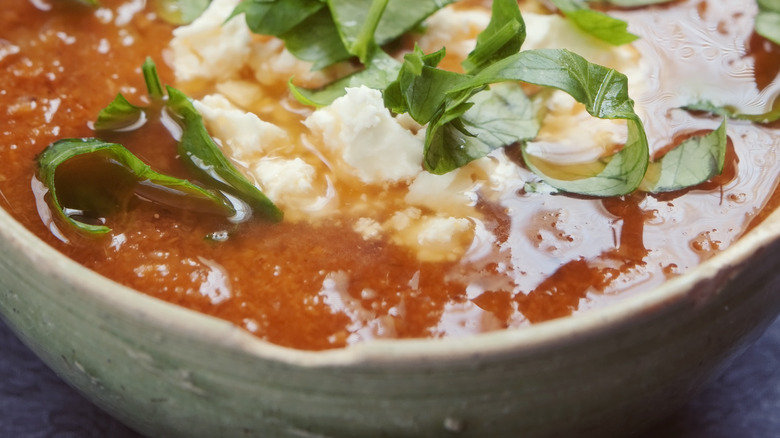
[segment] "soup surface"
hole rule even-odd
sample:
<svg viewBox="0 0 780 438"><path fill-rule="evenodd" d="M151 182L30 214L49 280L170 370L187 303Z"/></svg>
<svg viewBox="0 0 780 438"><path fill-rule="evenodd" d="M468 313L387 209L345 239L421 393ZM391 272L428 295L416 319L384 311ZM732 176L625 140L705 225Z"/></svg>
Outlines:
<svg viewBox="0 0 780 438"><path fill-rule="evenodd" d="M221 24L236 2L216 0L201 20L178 30L159 19L143 0L104 0L98 9L67 1L13 1L0 11L0 108L5 114L0 120L0 205L46 242L96 272L155 297L228 320L273 343L304 349L335 348L372 339L455 336L516 327L582 312L647 290L683 273L727 247L777 205L774 194L780 167L780 127L733 120L728 123L729 146L724 174L692 188L656 196L641 192L617 198L596 198L528 191L531 173L521 165L517 146L500 150L445 176L433 176L415 165L404 169L388 161L395 155L413 156L424 129L400 117L386 119L370 91L352 90L349 97L317 111L295 102L285 85L292 74L301 85L319 85L353 66L312 73L307 65L291 58L276 39L249 34L241 18ZM52 141L68 137L95 137L91 121L119 93L138 104L149 103L140 67L147 56L155 60L162 79L192 96L209 129L238 167L286 212L279 224L253 219L240 223L130 198L122 212L106 218L113 231L101 237L81 235L53 219L43 186L36 178L36 156ZM576 44L592 62L610 64L628 73L633 99L646 128L652 154L658 155L689 137L716 130L722 119L679 109L703 99L754 114L770 111L780 89L780 48L752 32L756 6L742 1L707 2L693 0L631 10L611 10L641 39L617 48L592 39L540 5L522 3L531 47ZM591 154L602 145L591 136L619 142L622 127L595 123L564 98L551 97L538 149L557 158ZM464 2L431 16L427 32L412 37L429 52L444 41L449 45L446 65L455 70L490 16L481 2ZM150 124L143 130L105 138L123 144L156 169L179 175L175 144L163 125ZM62 168L61 181L107 181L92 163L75 161ZM379 134L357 125L365 120L395 125ZM409 147L393 143L388 152L381 152L384 137L408 139ZM361 153L363 142L377 148ZM246 46L218 46L239 41Z"/></svg>

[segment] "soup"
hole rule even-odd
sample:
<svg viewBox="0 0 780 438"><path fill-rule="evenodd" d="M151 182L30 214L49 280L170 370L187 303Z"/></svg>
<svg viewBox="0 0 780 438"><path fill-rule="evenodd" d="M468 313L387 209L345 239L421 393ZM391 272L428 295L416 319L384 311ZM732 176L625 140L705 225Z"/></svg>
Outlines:
<svg viewBox="0 0 780 438"><path fill-rule="evenodd" d="M275 38L251 34L240 16L223 24L237 2L217 0L199 21L175 30L142 1L104 1L97 9L74 2L38 0L8 5L0 16L5 35L0 44L3 89L0 104L7 111L2 123L0 199L3 208L56 249L97 272L146 294L227 320L274 344L313 350L336 348L372 339L456 336L518 327L583 312L650 289L724 250L777 204L774 195L780 163L774 151L780 132L776 125L729 120L727 161L722 174L696 186L659 195L638 191L623 196L602 198L534 190L537 180L523 164L519 145L501 149L444 175L431 174L418 165L425 127L385 111L378 92L355 88L329 106L316 110L295 101L286 84L292 74L300 86L317 87L356 68L351 62L316 72L291 56ZM62 138L96 137L91 121L119 92L138 105L150 104L140 66L148 56L154 60L163 82L173 84L192 97L210 132L233 162L283 210L286 218L277 224L255 218L240 223L129 196L120 212L105 218L112 231L99 237L75 232L56 220L43 185L36 176L36 158L48 144ZM641 38L629 45L612 46L582 33L568 21L537 4L522 3L528 34L523 50L571 43L590 60L629 73L630 90L646 129L651 153L659 155L686 140L717 130L722 118L680 109L704 99L754 114L770 111L779 90L780 48L752 32L754 10L745 11L743 2L684 1L632 10L611 10L610 14L625 19ZM558 94L548 97L540 138L529 147L560 161L597 158L625 138L625 125L596 122L575 104ZM425 52L435 51L445 39L449 50L441 65L456 70L489 20L489 9L478 2L464 2L435 13L426 31L394 44L399 57L417 42ZM185 177L168 127L151 122L141 130L101 136L123 145L159 171ZM98 172L99 163L74 160L58 170L59 185L92 182L98 186L116 177ZM532 97L543 92L526 86Z"/></svg>

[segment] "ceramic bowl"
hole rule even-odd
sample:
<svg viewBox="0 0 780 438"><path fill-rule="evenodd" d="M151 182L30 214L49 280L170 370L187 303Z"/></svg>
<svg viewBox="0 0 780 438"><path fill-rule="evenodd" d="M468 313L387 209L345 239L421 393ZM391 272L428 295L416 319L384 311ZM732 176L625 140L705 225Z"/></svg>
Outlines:
<svg viewBox="0 0 780 438"><path fill-rule="evenodd" d="M780 308L780 211L722 253L660 287L605 308L524 328L478 335L463 339L377 341L336 351L304 352L271 345L228 323L151 298L95 274L53 250L0 209L0 313L21 339L64 379L99 406L142 434L160 437L479 437L606 436L640 431L680 406L692 393L712 379L772 322Z"/></svg>

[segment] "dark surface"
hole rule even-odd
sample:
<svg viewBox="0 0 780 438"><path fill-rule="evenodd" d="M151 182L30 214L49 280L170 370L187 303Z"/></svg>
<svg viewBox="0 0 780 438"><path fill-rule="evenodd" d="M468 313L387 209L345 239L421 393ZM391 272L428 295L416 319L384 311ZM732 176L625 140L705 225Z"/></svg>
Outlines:
<svg viewBox="0 0 780 438"><path fill-rule="evenodd" d="M725 438L780 437L780 320L777 320L757 343L736 360L726 373L690 402L688 406L672 418L649 433L647 437ZM136 438L140 436L104 413L71 389L43 364L13 335L4 323L0 320L0 437L29 438L74 438L89 437Z"/></svg>

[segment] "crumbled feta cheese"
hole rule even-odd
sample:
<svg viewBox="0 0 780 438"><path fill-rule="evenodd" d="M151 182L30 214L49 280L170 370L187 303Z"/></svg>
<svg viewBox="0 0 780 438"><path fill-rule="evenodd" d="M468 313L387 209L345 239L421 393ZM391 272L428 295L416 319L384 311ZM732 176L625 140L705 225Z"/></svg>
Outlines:
<svg viewBox="0 0 780 438"><path fill-rule="evenodd" d="M382 227L380 223L370 218L364 217L358 219L353 227L353 230L362 236L364 240L371 240L376 239L380 237L382 232Z"/></svg>
<svg viewBox="0 0 780 438"><path fill-rule="evenodd" d="M235 107L223 95L215 94L206 96L201 100L194 101L195 108L200 112L211 135L221 140L222 144L227 147L232 158L244 162L249 162L258 159L268 152L286 145L289 141L287 132L273 124L263 121L254 113L246 112Z"/></svg>
<svg viewBox="0 0 780 438"><path fill-rule="evenodd" d="M391 234L391 240L396 244L415 250L420 260L427 261L434 261L453 260L463 255L470 246L475 234L474 222L467 218L463 218L432 215L434 216L423 215L421 209L409 207L394 214L388 221L383 224L383 228Z"/></svg>
<svg viewBox="0 0 780 438"><path fill-rule="evenodd" d="M302 205L296 205L295 199L300 199L305 203L316 199L317 195L314 191L314 180L316 173L315 168L299 158L289 159L266 157L256 162L252 168L252 172L265 194L273 201L281 205L292 205L301 209Z"/></svg>
<svg viewBox="0 0 780 438"><path fill-rule="evenodd" d="M214 0L203 14L190 24L176 28L173 32L174 37L170 44L172 50L174 70L178 81L187 81L201 79L210 80L232 78L245 64L250 52L251 33L242 17L235 17L229 21L225 22L239 2L239 0Z"/></svg>
<svg viewBox="0 0 780 438"><path fill-rule="evenodd" d="M399 124L385 107L381 93L377 90L364 87L347 89L347 94L337 99L329 106L316 111L303 122L329 151L340 157L345 165L343 170L356 176L366 183L379 184L387 182L397 182L414 178L421 170L423 144L421 140Z"/></svg>

